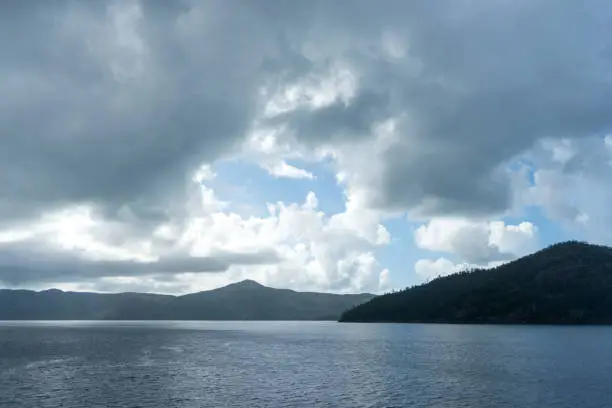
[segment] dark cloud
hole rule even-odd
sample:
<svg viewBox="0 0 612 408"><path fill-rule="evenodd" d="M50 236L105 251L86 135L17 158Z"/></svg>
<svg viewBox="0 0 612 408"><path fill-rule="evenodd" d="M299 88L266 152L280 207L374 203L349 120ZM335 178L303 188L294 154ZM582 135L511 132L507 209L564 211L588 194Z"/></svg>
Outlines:
<svg viewBox="0 0 612 408"><path fill-rule="evenodd" d="M180 194L186 174L203 161L211 161L228 152L243 138L259 109L259 88L275 81L279 87L338 60L353 69L360 83L356 95L348 104L338 102L320 109L299 109L277 118L308 144L367 136L375 123L402 114L402 142L381 156L382 171L372 204L384 208L420 208L425 213L475 213L500 211L509 204L508 182L497 170L500 164L533 145L538 138L564 136L577 137L610 130L610 33L612 9L604 2L510 1L405 2L401 1L312 2L289 6L284 2L263 0L248 2L140 2L35 2L3 4L0 44L4 52L0 68L0 178L2 210L13 215L82 200L110 206L160 202L163 209L171 192ZM387 33L406 49L403 56L390 58L381 41Z"/></svg>
<svg viewBox="0 0 612 408"><path fill-rule="evenodd" d="M610 133L612 97L611 57L612 8L606 1L563 2L551 0L439 1L370 0L293 2L270 0L234 1L165 1L132 2L16 1L0 4L0 223L21 223L41 212L78 203L89 203L104 221L125 225L109 233L108 241L120 245L123 240L148 234L165 221L186 225L185 203L189 198L190 173L201 164L228 155L240 144L263 110L262 87L277 91L338 64L352 71L357 83L354 98L317 108L299 108L268 119L271 124L285 125L301 142L312 147L324 144L343 145L372 138L372 127L390 118L397 119L399 139L377 157L368 156L353 158L370 205L382 209L411 210L421 216L466 214L478 216L505 211L514 197L503 165L544 138L579 138ZM169 273L193 267L201 271L224 270L231 263L247 262L237 254L220 258L183 261L165 259L154 264L91 262L50 252L31 257L18 248L2 244L0 256L11 261L1 273L5 281L66 278L77 280L132 270L135 275L168 269ZM583 166L577 159L567 164L568 169Z"/></svg>
<svg viewBox="0 0 612 408"><path fill-rule="evenodd" d="M232 265L257 265L277 263L280 259L275 252L269 250L252 253L216 253L212 256L202 257L191 257L187 255L175 255L164 257L152 262L141 262L129 260L97 260L84 257L72 251L62 251L50 248L41 243L31 242L7 244L0 246L0 283L9 286L37 283L89 282L105 277L132 277L153 276L160 281L177 274L189 272L194 273L213 273L224 272Z"/></svg>
<svg viewBox="0 0 612 408"><path fill-rule="evenodd" d="M0 64L0 195L12 200L0 202L4 211L13 215L55 205L84 201L110 206L139 201L162 201L171 192L179 193L189 172L202 162L216 159L243 136L252 119L256 106L257 89L262 80L259 60L270 42L267 29L250 22L248 15L230 12L222 3L187 3L143 2L141 8L130 2L102 2L84 3L60 2L4 6L0 44L4 55Z"/></svg>
<svg viewBox="0 0 612 408"><path fill-rule="evenodd" d="M353 66L359 78L359 88L353 101L339 109L338 104L312 112L306 110L288 115L288 122L303 139L316 137L323 141L342 134L351 138L366 133L372 125L389 117L400 117L400 141L379 157L380 175L371 179L371 205L388 209L417 209L421 215L458 214L476 215L502 212L511 204L510 184L502 165L544 137L583 137L609 132L612 122L609 109L612 99L610 47L612 10L604 1L559 4L554 1L461 1L447 2L351 2L340 17L338 11L327 13L326 19L338 18L339 25L324 27L330 38L322 47ZM383 52L381 41L385 32L405 47L405 56L391 57ZM368 95L378 95L371 105L363 105ZM335 41L343 35L352 35L352 41Z"/></svg>

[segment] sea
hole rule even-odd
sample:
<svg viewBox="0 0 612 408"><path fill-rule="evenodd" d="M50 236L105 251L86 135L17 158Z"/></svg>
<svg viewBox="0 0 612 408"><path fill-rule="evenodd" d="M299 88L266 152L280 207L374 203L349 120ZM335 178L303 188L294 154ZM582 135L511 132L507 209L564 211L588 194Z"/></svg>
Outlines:
<svg viewBox="0 0 612 408"><path fill-rule="evenodd" d="M612 408L612 327L498 326L403 324L360 324L325 322L165 322L0 322L0 408L60 408L289 407L415 407L457 408L502 407Z"/></svg>

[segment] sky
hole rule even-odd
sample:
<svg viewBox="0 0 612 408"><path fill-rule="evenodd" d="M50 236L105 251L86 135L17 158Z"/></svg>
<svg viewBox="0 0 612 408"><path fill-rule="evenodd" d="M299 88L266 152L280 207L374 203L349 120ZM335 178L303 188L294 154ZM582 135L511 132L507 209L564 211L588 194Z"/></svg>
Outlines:
<svg viewBox="0 0 612 408"><path fill-rule="evenodd" d="M274 287L342 293L383 292L417 284L461 269L496 266L560 241L572 239L612 245L612 9L607 1L503 0L334 0L285 1L277 0L56 1L4 2L0 7L0 245L0 287L111 292L140 291L178 294L210 289L247 278Z"/></svg>

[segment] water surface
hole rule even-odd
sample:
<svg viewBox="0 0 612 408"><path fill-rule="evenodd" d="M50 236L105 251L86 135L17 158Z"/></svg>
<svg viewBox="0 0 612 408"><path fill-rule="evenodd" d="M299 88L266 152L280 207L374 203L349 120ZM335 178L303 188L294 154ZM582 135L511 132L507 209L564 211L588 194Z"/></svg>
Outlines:
<svg viewBox="0 0 612 408"><path fill-rule="evenodd" d="M430 407L451 408L507 407L612 408L612 327L550 327L374 324L340 324L329 322L0 322L0 408L78 407L157 408L188 407Z"/></svg>

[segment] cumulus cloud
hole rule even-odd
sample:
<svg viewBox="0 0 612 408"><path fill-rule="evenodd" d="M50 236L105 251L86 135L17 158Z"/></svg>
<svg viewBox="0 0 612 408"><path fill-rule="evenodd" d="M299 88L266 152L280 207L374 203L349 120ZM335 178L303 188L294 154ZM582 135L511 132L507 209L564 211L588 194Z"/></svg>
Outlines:
<svg viewBox="0 0 612 408"><path fill-rule="evenodd" d="M508 225L502 221L486 221L463 218L435 218L415 229L414 235L416 247L440 253L444 253L456 260L451 260L443 256L433 259L426 258L418 260L414 266L415 274L424 280L428 280L460 271L478 268L491 268L533 252L539 247L538 228L530 222L522 222L517 225Z"/></svg>
<svg viewBox="0 0 612 408"><path fill-rule="evenodd" d="M516 189L517 201L518 206L534 205L543 208L549 218L561 224L575 237L605 244L611 242L612 238L609 227L612 222L609 209L612 198L612 149L609 149L609 135L578 140L544 141L537 148L525 155L525 159Z"/></svg>
<svg viewBox="0 0 612 408"><path fill-rule="evenodd" d="M188 216L157 225L149 235L138 235L131 231L132 224L101 218L100 214L87 207L79 207L48 214L29 225L0 231L0 283L10 286L53 284L72 289L105 290L109 288L126 287L162 291L195 291L245 278L255 278L262 282L282 287L342 292L351 291L378 291L388 288L388 271L380 267L374 253L377 248L387 244L390 238L377 215L363 209L351 209L329 216L318 210L318 201L314 193L309 193L302 204L269 203L267 216L244 217L228 209L209 187L199 184ZM212 278L206 272L221 275Z"/></svg>
<svg viewBox="0 0 612 408"><path fill-rule="evenodd" d="M444 257L441 257L436 259L421 259L416 262L414 268L416 273L422 280L427 281L440 277L463 271L469 271L473 269L491 268L499 266L505 263L507 261L496 261L483 264L455 263Z"/></svg>
<svg viewBox="0 0 612 408"><path fill-rule="evenodd" d="M445 276L457 271L456 264L446 258L438 258L436 259L421 259L416 262L414 268L416 274L420 277L425 280L429 280L441 276Z"/></svg>
<svg viewBox="0 0 612 408"><path fill-rule="evenodd" d="M348 208L343 212L328 216L319 210L317 197L311 191L302 204L269 203L267 216L245 218L232 212L219 212L192 220L184 239L193 241L193 253L205 255L212 247L227 251L251 251L264 245L274 247L283 261L273 265L246 267L236 265L230 268L230 273L237 277L251 276L271 285L297 287L311 289L330 289L336 291L359 290L380 290L388 283L388 272L379 266L375 256L376 249L389 243L389 233L380 223L379 216L369 210Z"/></svg>
<svg viewBox="0 0 612 408"><path fill-rule="evenodd" d="M451 218L436 218L417 228L415 232L415 242L418 247L432 251L445 252L455 255L465 262L472 264L481 264L523 256L537 248L538 242L537 227L529 222L523 222L517 225L507 225L501 221L490 222Z"/></svg>

